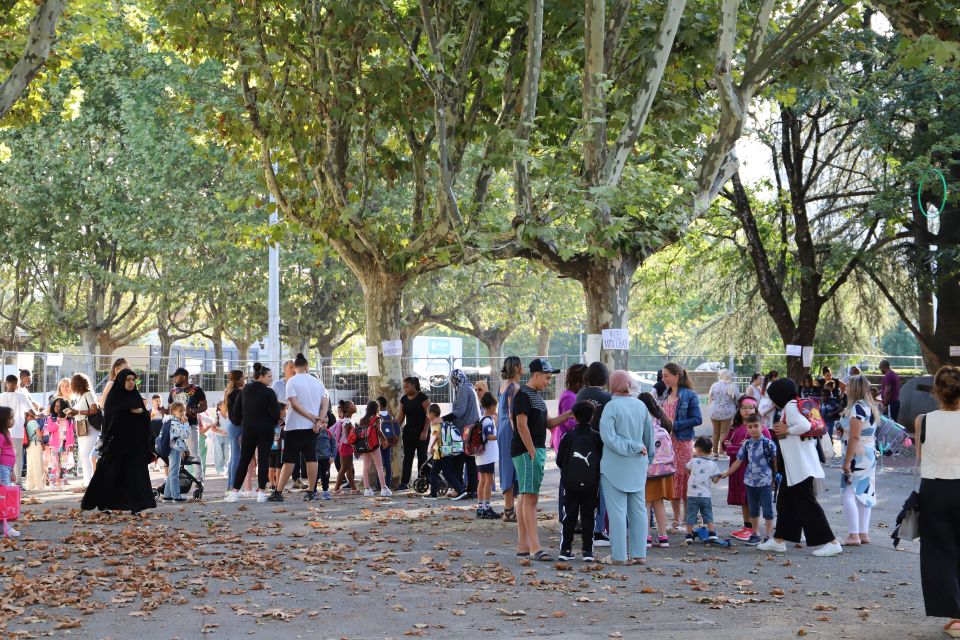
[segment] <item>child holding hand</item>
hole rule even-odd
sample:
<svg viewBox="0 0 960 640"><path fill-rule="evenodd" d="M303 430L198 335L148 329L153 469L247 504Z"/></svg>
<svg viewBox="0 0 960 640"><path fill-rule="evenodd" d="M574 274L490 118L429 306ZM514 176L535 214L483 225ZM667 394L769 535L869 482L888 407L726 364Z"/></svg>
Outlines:
<svg viewBox="0 0 960 640"><path fill-rule="evenodd" d="M745 463L744 482L753 533L745 543L754 547L772 536L774 515L772 493L773 478L776 472L776 445L769 437L765 436L758 416L754 414L746 418L745 423L749 436L742 444L735 460L725 472L714 477L714 483L735 474ZM765 527L763 539L757 534L761 509Z"/></svg>

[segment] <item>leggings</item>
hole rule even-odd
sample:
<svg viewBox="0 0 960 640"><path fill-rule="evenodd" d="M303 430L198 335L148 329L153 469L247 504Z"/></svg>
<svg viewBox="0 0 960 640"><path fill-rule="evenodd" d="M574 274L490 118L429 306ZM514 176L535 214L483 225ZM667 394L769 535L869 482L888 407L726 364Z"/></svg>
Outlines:
<svg viewBox="0 0 960 640"><path fill-rule="evenodd" d="M869 532L872 508L864 505L863 503L856 499L855 492L852 486L848 486L843 489L841 496L841 500L848 527L848 531L851 536L856 536L859 534L868 534Z"/></svg>
<svg viewBox="0 0 960 640"><path fill-rule="evenodd" d="M257 465L258 487L262 492L266 488L269 477L269 458L274 436L274 425L262 425L254 427L245 427L243 431L238 469L246 470L253 458L255 451L257 455ZM246 475L236 472L232 486L233 490L240 490Z"/></svg>
<svg viewBox="0 0 960 640"><path fill-rule="evenodd" d="M401 485L408 485L412 476L413 460L415 454L416 456L418 469L424 465L428 459L427 453L428 445L428 441L420 439L420 430L416 429L405 429L402 433L403 457L401 481Z"/></svg>
<svg viewBox="0 0 960 640"><path fill-rule="evenodd" d="M241 439L243 431L241 426L235 425L228 420L227 423L227 428L230 450L230 456L227 468L228 472L228 488L233 487L236 477L239 473L238 468L241 455ZM246 476L245 470L241 478Z"/></svg>
<svg viewBox="0 0 960 640"><path fill-rule="evenodd" d="M362 454L364 464L363 479L363 483L366 490L370 487L370 478L371 464L375 466L380 485L382 489L387 488L381 454L377 451Z"/></svg>

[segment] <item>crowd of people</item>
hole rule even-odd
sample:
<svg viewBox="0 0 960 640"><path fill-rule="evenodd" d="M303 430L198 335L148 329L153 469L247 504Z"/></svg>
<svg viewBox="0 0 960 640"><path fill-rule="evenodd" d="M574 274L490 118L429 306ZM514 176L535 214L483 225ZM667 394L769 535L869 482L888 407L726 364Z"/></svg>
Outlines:
<svg viewBox="0 0 960 640"><path fill-rule="evenodd" d="M755 376L742 394L726 369L706 395L712 435L695 435L703 420L700 400L682 366L666 363L652 392L641 393L628 371L609 372L601 362L572 365L566 372L557 414L551 416L544 394L559 371L546 359L505 358L500 388L492 393L483 381L471 385L462 370L452 371L453 401L447 414L422 391L418 377L405 378L395 413L383 396L366 404L361 417L355 403L341 399L334 411L323 383L309 372L309 361L299 353L276 381L270 368L257 363L249 380L242 370L230 371L223 400L213 408L185 369L175 370L165 406L160 395L145 401L137 389L137 376L123 359L117 360L99 399L84 373L61 380L47 407L39 407L30 394L30 372L7 376L0 398L0 485L24 483L28 491L62 486L67 469L78 465L84 491L81 508L138 512L156 507L156 500L181 502L181 470L193 464L202 483L210 447L216 472L228 480L224 501L283 502L291 480L307 502L358 492L358 472L365 497L413 491L418 482L426 500L476 500L476 518L517 522L516 556L541 561L555 560L538 535L538 505L550 447L559 471L560 560L574 560L574 540L579 533L581 559L595 561L595 547L611 547L601 563L645 564L649 547L670 547L670 534L682 536L681 543L725 543L714 519L713 498L720 480L727 480L727 504L740 508L744 525L727 533L765 552L786 553L788 543L804 543L818 556L836 556L846 547L870 544L871 509L877 503L875 434L883 416L897 419L900 381L885 361L880 390L856 370L843 382L824 366L818 379L806 375L799 385L775 371ZM944 631L960 637L960 515L960 420L960 367L945 366L935 376L933 390L941 409L917 418L917 455L920 460L921 566L927 615L951 617ZM840 497L848 532L842 542L835 536L818 498L824 479L824 450L841 455ZM163 461L168 479L158 491L152 488L149 471ZM499 514L492 505L497 476L505 507ZM392 481L394 447L399 447L398 482ZM20 535L8 524L4 536Z"/></svg>

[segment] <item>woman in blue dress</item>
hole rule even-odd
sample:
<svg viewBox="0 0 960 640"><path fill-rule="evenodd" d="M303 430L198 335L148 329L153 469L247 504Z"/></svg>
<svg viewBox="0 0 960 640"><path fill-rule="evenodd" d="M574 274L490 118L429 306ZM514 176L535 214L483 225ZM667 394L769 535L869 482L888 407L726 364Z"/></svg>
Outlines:
<svg viewBox="0 0 960 640"><path fill-rule="evenodd" d="M513 399L520 387L520 382L523 372L523 366L519 357L515 356L506 357L501 371L502 380L498 393L498 443L511 443L513 436L513 428L511 416ZM511 456L511 449L509 445L505 446L501 445L499 449L499 466L501 490L504 496L504 505L503 520L510 522L516 522L516 513L514 507L514 488L516 475Z"/></svg>

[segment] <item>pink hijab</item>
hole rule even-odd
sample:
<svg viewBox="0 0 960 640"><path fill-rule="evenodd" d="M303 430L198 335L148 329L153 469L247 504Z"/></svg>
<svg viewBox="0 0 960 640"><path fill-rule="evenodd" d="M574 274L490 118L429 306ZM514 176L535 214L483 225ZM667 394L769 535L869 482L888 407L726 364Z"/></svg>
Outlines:
<svg viewBox="0 0 960 640"><path fill-rule="evenodd" d="M610 394L617 396L624 396L631 395L632 385L633 387L632 379L627 371L623 370L616 370L610 375L609 384Z"/></svg>

